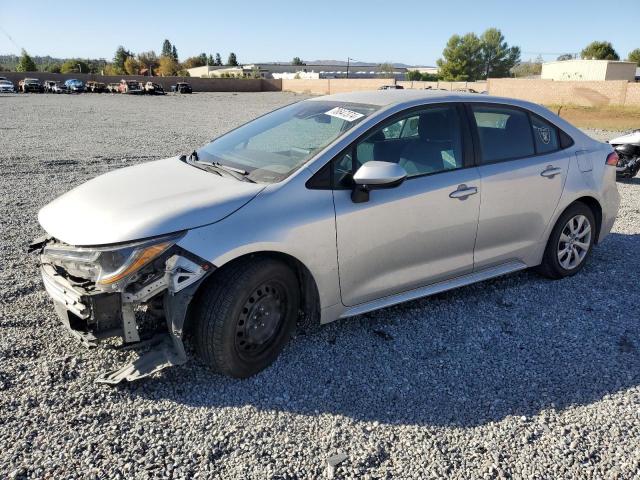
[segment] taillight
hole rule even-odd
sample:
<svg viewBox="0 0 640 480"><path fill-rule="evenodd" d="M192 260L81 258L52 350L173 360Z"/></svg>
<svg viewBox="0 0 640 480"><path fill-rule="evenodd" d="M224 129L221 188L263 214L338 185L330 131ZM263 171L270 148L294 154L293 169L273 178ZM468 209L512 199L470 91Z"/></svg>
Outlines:
<svg viewBox="0 0 640 480"><path fill-rule="evenodd" d="M609 154L606 159L606 164L612 166L617 166L619 159L618 155L615 151L610 153Z"/></svg>

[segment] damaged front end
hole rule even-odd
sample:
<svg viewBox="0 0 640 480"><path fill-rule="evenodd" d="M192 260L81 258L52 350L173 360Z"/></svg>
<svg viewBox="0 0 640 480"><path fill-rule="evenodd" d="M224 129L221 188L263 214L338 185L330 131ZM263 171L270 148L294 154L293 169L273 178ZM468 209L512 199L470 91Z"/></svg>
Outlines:
<svg viewBox="0 0 640 480"><path fill-rule="evenodd" d="M45 288L53 300L58 317L71 333L87 346L94 346L106 338L121 337L123 347L148 344L152 347L132 363L114 371L103 374L97 381L104 383L116 384L124 380L130 381L150 375L166 367L186 363L186 355L182 339L185 320L189 304L199 285L214 269L213 265L176 245L182 234L174 234L137 242L99 247L73 247L48 236L35 240L30 246L30 251L40 251L41 272Z"/></svg>

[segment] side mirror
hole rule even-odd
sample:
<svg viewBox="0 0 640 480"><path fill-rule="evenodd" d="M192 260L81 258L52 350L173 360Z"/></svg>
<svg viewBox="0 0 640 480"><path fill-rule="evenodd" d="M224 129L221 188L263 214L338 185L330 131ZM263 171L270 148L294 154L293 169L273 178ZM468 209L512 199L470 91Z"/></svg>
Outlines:
<svg viewBox="0 0 640 480"><path fill-rule="evenodd" d="M398 186L405 180L407 173L404 168L395 163L380 161L369 161L362 165L353 176L353 180L355 184L351 197L354 203L361 203L369 200L369 192L373 189L379 189L392 188Z"/></svg>

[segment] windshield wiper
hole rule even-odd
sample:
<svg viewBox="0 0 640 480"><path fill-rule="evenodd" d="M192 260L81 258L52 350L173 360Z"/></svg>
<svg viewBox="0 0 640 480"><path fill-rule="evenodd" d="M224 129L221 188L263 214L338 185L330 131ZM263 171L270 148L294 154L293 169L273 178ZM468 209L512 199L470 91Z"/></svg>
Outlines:
<svg viewBox="0 0 640 480"><path fill-rule="evenodd" d="M197 154L195 151L191 154L187 155L182 155L178 158L182 161L197 168L216 174L220 176L223 176L218 169L211 167L215 167L212 164L204 162L199 162Z"/></svg>
<svg viewBox="0 0 640 480"><path fill-rule="evenodd" d="M238 168L233 167L222 164L220 162L214 161L215 162L210 162L214 165L223 169L230 171L236 172L241 174L244 176L248 175L250 173L245 170Z"/></svg>
<svg viewBox="0 0 640 480"><path fill-rule="evenodd" d="M215 161L210 162L200 161L197 152L194 150L188 157L184 156L187 163L194 164L199 164L195 166L209 167L217 170L209 170L221 175L222 175L219 171L223 171L238 180L253 183L257 183L249 178L248 177L249 173L245 170L225 165Z"/></svg>
<svg viewBox="0 0 640 480"><path fill-rule="evenodd" d="M212 162L206 162L206 163L226 172L235 178L241 181L244 181L252 183L256 183L253 179L248 178L249 172L242 169L237 168L222 164L216 161Z"/></svg>

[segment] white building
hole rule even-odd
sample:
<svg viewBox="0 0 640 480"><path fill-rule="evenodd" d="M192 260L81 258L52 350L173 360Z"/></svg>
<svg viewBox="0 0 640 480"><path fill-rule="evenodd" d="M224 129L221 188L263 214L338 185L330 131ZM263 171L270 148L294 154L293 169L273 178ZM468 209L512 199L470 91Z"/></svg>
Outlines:
<svg viewBox="0 0 640 480"><path fill-rule="evenodd" d="M542 66L541 79L561 81L589 81L620 80L635 81L635 74L637 65L633 62L628 62L605 60L593 60L578 59L574 60L558 61L544 63Z"/></svg>
<svg viewBox="0 0 640 480"><path fill-rule="evenodd" d="M253 77L255 72L259 72L260 77L266 77L267 71L254 65L247 65L231 67L229 66L212 66L208 65L206 66L192 68L187 70L189 73L190 77L203 78L241 77Z"/></svg>
<svg viewBox="0 0 640 480"><path fill-rule="evenodd" d="M414 66L410 67L407 67L407 71L417 71L422 74L426 74L437 75L439 72L439 67L435 66Z"/></svg>
<svg viewBox="0 0 640 480"><path fill-rule="evenodd" d="M284 72L278 73L274 72L271 74L272 78L277 79L284 79L288 80L297 79L312 80L320 78L320 74L317 72L310 71L312 72L302 71L303 70L295 72Z"/></svg>

